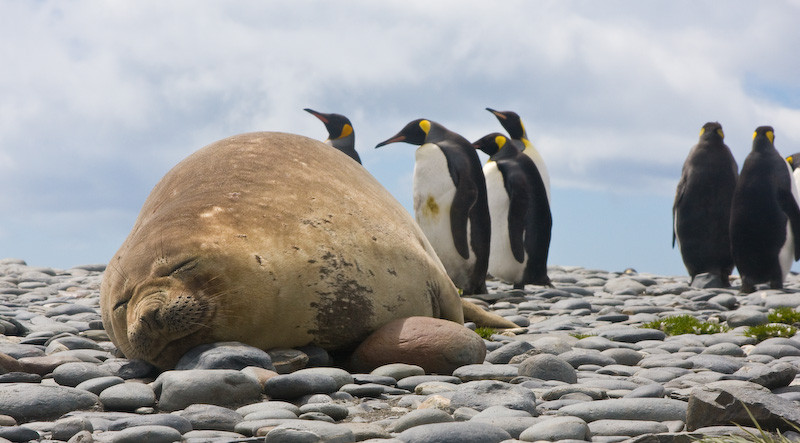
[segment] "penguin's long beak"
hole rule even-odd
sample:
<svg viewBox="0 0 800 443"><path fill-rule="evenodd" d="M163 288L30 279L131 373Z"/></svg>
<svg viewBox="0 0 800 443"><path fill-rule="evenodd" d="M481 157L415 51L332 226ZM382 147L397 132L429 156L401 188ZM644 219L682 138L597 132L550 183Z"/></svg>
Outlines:
<svg viewBox="0 0 800 443"><path fill-rule="evenodd" d="M487 107L486 110L492 113L498 118L505 119L507 118L502 112L494 110L494 109Z"/></svg>
<svg viewBox="0 0 800 443"><path fill-rule="evenodd" d="M323 114L313 110L309 108L304 108L304 111L308 112L316 117L320 120L325 124L329 123L327 117Z"/></svg>
<svg viewBox="0 0 800 443"><path fill-rule="evenodd" d="M379 143L375 146L376 149L380 147L384 146L388 144L405 141L406 137L407 136L401 135L397 135L389 139Z"/></svg>

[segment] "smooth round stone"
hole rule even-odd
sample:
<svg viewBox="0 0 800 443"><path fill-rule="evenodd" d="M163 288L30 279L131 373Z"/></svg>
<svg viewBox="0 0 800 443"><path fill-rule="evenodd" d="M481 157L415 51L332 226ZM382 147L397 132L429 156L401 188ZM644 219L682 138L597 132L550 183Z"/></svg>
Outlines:
<svg viewBox="0 0 800 443"><path fill-rule="evenodd" d="M456 384L443 382L427 382L419 384L415 388L414 393L417 395L424 395L424 396L436 394L440 394L445 392L449 392L456 391L460 387Z"/></svg>
<svg viewBox="0 0 800 443"><path fill-rule="evenodd" d="M520 327L526 327L530 325L530 322L528 318L522 315L507 315L509 316L504 316L505 319L510 321Z"/></svg>
<svg viewBox="0 0 800 443"><path fill-rule="evenodd" d="M57 420L54 424L52 430L52 438L55 440L59 440L66 441L73 437L76 434L82 431L92 432L94 429L90 419L83 417L70 417Z"/></svg>
<svg viewBox="0 0 800 443"><path fill-rule="evenodd" d="M161 374L154 382L154 389L159 394L159 409L166 411L171 411L183 409L193 404L202 403L223 406L253 401L260 399L262 389L260 383L256 379L246 375L240 371L219 369L215 370L199 370L167 371ZM328 377L330 383L333 387L334 381ZM288 376L277 376L273 378Z"/></svg>
<svg viewBox="0 0 800 443"><path fill-rule="evenodd" d="M587 396L589 400L598 400L608 398L605 389L590 387L583 385L574 384L570 385L558 386L550 389L541 394L542 399L546 401L551 401L563 398L564 396L575 393L579 393Z"/></svg>
<svg viewBox="0 0 800 443"><path fill-rule="evenodd" d="M737 371L743 367L743 362L733 358L721 355L701 354L689 358L688 361L692 362L695 368L702 368L725 374L731 374Z"/></svg>
<svg viewBox="0 0 800 443"><path fill-rule="evenodd" d="M550 354L539 354L528 358L520 364L518 371L520 376L524 376L546 380L556 380L568 383L577 383L577 374L572 365L563 359Z"/></svg>
<svg viewBox="0 0 800 443"><path fill-rule="evenodd" d="M800 306L800 293L774 293L769 295L768 295L764 301L764 307L768 309L773 309L781 307L785 307L796 308Z"/></svg>
<svg viewBox="0 0 800 443"><path fill-rule="evenodd" d="M49 347L55 344L62 345L69 350L104 350L94 341L83 337L71 335L61 336L57 338L51 338L45 345ZM51 353L46 350L47 355ZM95 308L88 308L93 310Z"/></svg>
<svg viewBox="0 0 800 443"><path fill-rule="evenodd" d="M31 374L23 372L11 372L4 374L0 375L0 383L40 383L42 380L42 376L37 374Z"/></svg>
<svg viewBox="0 0 800 443"><path fill-rule="evenodd" d="M504 406L511 409L525 410L535 416L536 412L536 396L531 390L512 384L491 380L483 380L481 381L474 381L462 384L450 397L452 408L467 407L480 411L492 406Z"/></svg>
<svg viewBox="0 0 800 443"><path fill-rule="evenodd" d="M714 296L707 300L710 302L717 304L725 308L730 309L734 309L738 302L735 296L731 294L726 293L722 293Z"/></svg>
<svg viewBox="0 0 800 443"><path fill-rule="evenodd" d="M620 365L633 366L637 365L644 357L641 353L632 349L624 348L615 348L611 349L601 350L601 354L605 355L614 359L615 363Z"/></svg>
<svg viewBox="0 0 800 443"><path fill-rule="evenodd" d="M648 379L661 383L665 383L676 378L689 373L693 372L685 368L663 367L659 367L657 368L644 369L637 371L634 375L637 377Z"/></svg>
<svg viewBox="0 0 800 443"><path fill-rule="evenodd" d="M726 320L729 327L734 328L742 326L753 326L762 325L768 323L768 318L767 313L759 310L748 307L744 307L728 314Z"/></svg>
<svg viewBox="0 0 800 443"><path fill-rule="evenodd" d="M531 426L520 434L519 439L523 441L557 441L568 440L591 441L591 435L587 423L582 419L575 417L553 417L541 421Z"/></svg>
<svg viewBox="0 0 800 443"><path fill-rule="evenodd" d="M127 359L116 358L114 359L109 359L103 362L100 367L112 373L112 375L120 377L126 380L137 378L146 378L159 372L153 365L142 360L134 359L131 360Z"/></svg>
<svg viewBox="0 0 800 443"><path fill-rule="evenodd" d="M653 383L655 384L646 385L638 387L629 392L630 393L625 394L623 398L661 398L665 396L666 392L665 388L661 384ZM626 434L618 434L621 435L628 435Z"/></svg>
<svg viewBox="0 0 800 443"><path fill-rule="evenodd" d="M502 417L533 417L530 413L522 410L510 409L504 406L490 406L471 417L471 419L481 420L482 419L490 419Z"/></svg>
<svg viewBox="0 0 800 443"><path fill-rule="evenodd" d="M98 404L99 400L95 394L74 388L59 386L48 386L36 384L9 384L0 386L0 414L12 416L18 421L23 422L58 418L68 412L78 410L91 408Z"/></svg>
<svg viewBox="0 0 800 443"><path fill-rule="evenodd" d="M293 410L278 408L266 409L252 412L243 417L245 421L253 421L269 419L296 419L301 414L298 407L296 412L291 411Z"/></svg>
<svg viewBox="0 0 800 443"><path fill-rule="evenodd" d="M352 376L355 384L371 384L369 383L379 384L387 386L395 386L398 381L391 377L368 374L353 374Z"/></svg>
<svg viewBox="0 0 800 443"><path fill-rule="evenodd" d="M393 443L387 439L391 437L389 433L384 430L381 426L371 423L360 423L351 422L347 423L341 423L338 425L349 429L354 435L356 442L370 441L374 441L378 440L382 443ZM400 441L398 440L394 440L395 443Z"/></svg>
<svg viewBox="0 0 800 443"><path fill-rule="evenodd" d="M115 434L112 440L115 443L139 443L143 442L152 443L172 443L176 441L180 441L182 437L178 431L171 427L154 425L137 426L124 429Z"/></svg>
<svg viewBox="0 0 800 443"><path fill-rule="evenodd" d="M494 364L507 364L514 356L522 354L534 348L532 344L526 341L516 340L508 343L495 350L488 353L486 357L485 361Z"/></svg>
<svg viewBox="0 0 800 443"><path fill-rule="evenodd" d="M751 355L766 355L778 359L787 356L800 356L800 349L790 345L785 345L765 344L762 342L754 347L750 354Z"/></svg>
<svg viewBox="0 0 800 443"><path fill-rule="evenodd" d="M292 443L321 442L344 443L356 442L355 437L352 431L346 427L333 424L321 421L305 420L292 420L279 425L268 433L265 440L266 443Z"/></svg>
<svg viewBox="0 0 800 443"><path fill-rule="evenodd" d="M574 344L574 348L589 349L600 351L619 348L619 344L612 341L604 337L593 336L591 337L587 337L579 340Z"/></svg>
<svg viewBox="0 0 800 443"><path fill-rule="evenodd" d="M414 391L419 384L429 382L443 382L457 384L461 384L461 379L455 376L439 375L417 375L401 378L397 383L397 387L409 391Z"/></svg>
<svg viewBox="0 0 800 443"><path fill-rule="evenodd" d="M43 349L37 346L25 344L5 343L0 343L0 353L5 354L18 360L18 359L28 357L39 357L45 355Z"/></svg>
<svg viewBox="0 0 800 443"><path fill-rule="evenodd" d="M388 386L374 383L367 384L348 384L341 387L339 391L346 392L355 397L378 397L385 392Z"/></svg>
<svg viewBox="0 0 800 443"><path fill-rule="evenodd" d="M586 300L578 298L572 298L568 299L560 300L551 305L550 308L551 310L562 311L573 311L579 309L591 309L591 303Z"/></svg>
<svg viewBox="0 0 800 443"><path fill-rule="evenodd" d="M298 398L307 395L321 393L331 393L337 391L337 383L335 379L329 375L315 374L287 374L276 376L268 379L264 386L264 393L274 399L282 399L289 400Z"/></svg>
<svg viewBox="0 0 800 443"><path fill-rule="evenodd" d="M685 421L688 403L678 400L659 398L622 398L587 402L566 406L558 410L558 415L572 416L580 418L587 422L605 419L620 420L642 420L661 421L678 420Z"/></svg>
<svg viewBox="0 0 800 443"><path fill-rule="evenodd" d="M669 429L666 424L657 421L635 420L609 420L607 419L594 421L588 424L592 436L628 436L632 437L644 434L651 434L668 433Z"/></svg>
<svg viewBox="0 0 800 443"><path fill-rule="evenodd" d="M336 389L339 389L345 385L354 383L354 378L350 373L343 369L331 367L316 367L312 368L307 368L296 371L292 374L299 375L314 374L323 375L332 377L336 382Z"/></svg>
<svg viewBox="0 0 800 443"><path fill-rule="evenodd" d="M569 351L573 348L570 342L563 338L557 337L544 337L539 339L538 339L531 343L537 351L544 353L556 355Z"/></svg>
<svg viewBox="0 0 800 443"><path fill-rule="evenodd" d="M200 345L186 352L176 365L175 370L210 369L223 369L240 370L250 366L259 367L275 371L270 355L263 350L238 342L218 342Z"/></svg>
<svg viewBox="0 0 800 443"><path fill-rule="evenodd" d="M499 416L495 417L485 417L473 419L474 422L486 423L504 430L510 434L512 438L517 439L523 431L542 420L543 419L538 417L508 416ZM508 443L514 442L516 440L510 440Z"/></svg>
<svg viewBox="0 0 800 443"><path fill-rule="evenodd" d="M39 441L41 435L36 431L24 426L10 426L6 427L0 427L0 439L5 439L6 441L17 442Z"/></svg>
<svg viewBox="0 0 800 443"><path fill-rule="evenodd" d="M645 292L646 286L643 284L631 278L624 277L622 278L616 278L608 281L603 287L603 291L612 294L626 294L637 295Z"/></svg>
<svg viewBox="0 0 800 443"><path fill-rule="evenodd" d="M244 420L242 415L230 409L214 405L202 404L195 404L189 406L185 409L176 413L178 415L188 420L191 424L193 430L211 430L234 431L236 424Z"/></svg>
<svg viewBox="0 0 800 443"><path fill-rule="evenodd" d="M152 388L148 385L135 382L129 382L114 385L103 390L98 397L106 410L119 411L133 411L141 407L151 407L155 405L156 397Z"/></svg>
<svg viewBox="0 0 800 443"><path fill-rule="evenodd" d="M381 366L371 371L370 374L373 375L391 377L399 382L401 380L407 377L425 375L425 371L422 367L415 365L400 363L394 363Z"/></svg>
<svg viewBox="0 0 800 443"><path fill-rule="evenodd" d="M434 423L445 423L454 421L453 417L445 411L438 409L417 409L419 410L412 411L399 418L389 429L392 432L399 433L416 426Z"/></svg>
<svg viewBox="0 0 800 443"><path fill-rule="evenodd" d="M622 329L604 330L597 335L613 341L628 343L637 343L646 340L658 340L662 341L666 338L666 334L662 331L654 329L638 328L626 328Z"/></svg>
<svg viewBox="0 0 800 443"><path fill-rule="evenodd" d="M308 361L307 365L309 368L314 367L327 367L333 365L333 359L329 353L325 349L315 346L304 346L296 348L308 356Z"/></svg>
<svg viewBox="0 0 800 443"><path fill-rule="evenodd" d="M694 366L692 362L684 359L673 354L669 354L665 355L659 355L643 358L637 365L645 369L656 368L679 368L690 369Z"/></svg>
<svg viewBox="0 0 800 443"><path fill-rule="evenodd" d="M724 343L720 343L709 346L702 351L701 354L723 355L727 356L736 357L741 357L745 355L745 354L741 347L733 343L726 342Z"/></svg>
<svg viewBox="0 0 800 443"><path fill-rule="evenodd" d="M641 369L635 366L628 366L624 365L612 364L600 368L595 371L598 374L602 374L618 376L632 376Z"/></svg>
<svg viewBox="0 0 800 443"><path fill-rule="evenodd" d="M472 364L459 367L452 373L454 377L458 377L462 381L489 380L509 381L517 377L519 374L517 366L508 364Z"/></svg>
<svg viewBox="0 0 800 443"><path fill-rule="evenodd" d="M87 380L100 377L113 376L110 372L93 363L75 362L61 364L53 370L53 379L60 385L65 386L74 387Z"/></svg>
<svg viewBox="0 0 800 443"><path fill-rule="evenodd" d="M75 388L88 391L98 395L104 390L112 386L123 383L125 382L121 377L113 376L107 376L103 377L93 378L80 383Z"/></svg>
<svg viewBox="0 0 800 443"><path fill-rule="evenodd" d="M777 337L773 337L765 340L758 344L763 345L787 345L795 347L800 349L800 341L790 338Z"/></svg>
<svg viewBox="0 0 800 443"><path fill-rule="evenodd" d="M318 403L314 404L307 404L300 407L300 415L311 412L318 412L327 415L335 421L339 421L345 419L349 413L347 407L333 403Z"/></svg>
<svg viewBox="0 0 800 443"><path fill-rule="evenodd" d="M173 414L153 414L149 415L135 415L113 421L108 426L108 431L118 431L132 427L141 426L160 426L169 427L176 430L182 434L192 430L192 425L186 418Z"/></svg>
<svg viewBox="0 0 800 443"><path fill-rule="evenodd" d="M596 317L596 321L601 322L619 323L627 321L631 317L627 314L617 313L611 313L607 314L599 315Z"/></svg>
<svg viewBox="0 0 800 443"><path fill-rule="evenodd" d="M406 443L498 443L512 438L510 434L502 429L486 423L469 421L471 422L451 423L438 423L421 425L409 429L399 434L396 439Z"/></svg>
<svg viewBox="0 0 800 443"><path fill-rule="evenodd" d="M596 365L600 367L616 363L616 361L611 357L602 354L599 350L591 349L575 349L558 355L558 357L564 360L575 368L585 365Z"/></svg>
<svg viewBox="0 0 800 443"><path fill-rule="evenodd" d="M246 437L243 435L235 432L210 430L195 430L184 433L182 443L229 443L233 442L246 441Z"/></svg>
<svg viewBox="0 0 800 443"><path fill-rule="evenodd" d="M282 401L267 401L263 402L259 402L237 408L236 412L246 417L255 412L266 411L278 409L282 409L291 411L298 416L300 412L299 407L291 403Z"/></svg>

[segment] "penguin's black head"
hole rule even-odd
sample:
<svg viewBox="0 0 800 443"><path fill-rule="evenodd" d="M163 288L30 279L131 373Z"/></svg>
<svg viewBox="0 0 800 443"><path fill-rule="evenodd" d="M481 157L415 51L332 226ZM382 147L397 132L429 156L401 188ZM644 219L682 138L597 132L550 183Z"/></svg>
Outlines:
<svg viewBox="0 0 800 443"><path fill-rule="evenodd" d="M376 145L376 148L392 143L399 142L404 142L415 145L423 145L432 127L432 121L425 119L418 119L409 123L399 132L394 136Z"/></svg>
<svg viewBox="0 0 800 443"><path fill-rule="evenodd" d="M774 129L770 126L759 126L755 131L753 137L753 147L754 149L760 146L765 146L774 147Z"/></svg>
<svg viewBox="0 0 800 443"><path fill-rule="evenodd" d="M715 139L724 140L724 134L721 125L717 122L708 122L701 128L700 135L701 139Z"/></svg>
<svg viewBox="0 0 800 443"><path fill-rule="evenodd" d="M318 112L308 108L303 109L315 116L324 123L329 135L329 139L334 140L344 138L354 133L353 128L351 123L348 118L343 115L333 113L327 114Z"/></svg>
<svg viewBox="0 0 800 443"><path fill-rule="evenodd" d="M498 111L491 108L485 108L487 110L495 115L502 126L509 134L512 139L519 140L525 138L525 129L520 117L516 112L510 111Z"/></svg>
<svg viewBox="0 0 800 443"><path fill-rule="evenodd" d="M487 135L474 142L472 146L476 149L480 150L490 156L492 160L497 160L500 155L506 158L512 156L518 152L517 148L512 144L506 136L496 132Z"/></svg>

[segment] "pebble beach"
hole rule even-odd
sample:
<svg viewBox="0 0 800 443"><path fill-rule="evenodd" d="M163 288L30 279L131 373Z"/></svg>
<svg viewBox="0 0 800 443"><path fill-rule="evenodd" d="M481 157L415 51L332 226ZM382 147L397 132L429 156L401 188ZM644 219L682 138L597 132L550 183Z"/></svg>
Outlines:
<svg viewBox="0 0 800 443"><path fill-rule="evenodd" d="M264 352L229 343L183 359L177 370L160 372L145 362L122 358L103 329L98 301L103 265L87 265L64 270L31 265L20 259L0 259L0 443L10 442L352 442L389 443L410 442L469 443L554 441L571 442L688 442L699 436L729 435L743 431L731 423L741 417L740 405L745 403L764 426L780 428L786 437L800 439L785 422L800 423L800 379L800 336L758 340L745 334L748 327L767 324L769 313L780 307L800 307L800 277L789 274L783 290L762 289L747 295L737 294L739 280L733 277L730 289L692 287L688 276L664 276L628 271L616 272L555 265L548 270L555 288L529 286L523 291L494 280L487 281L490 293L471 297L473 301L520 326L514 331L489 335L485 362L461 366L450 374L427 374L419 365L389 364L368 373L352 373L331 364L326 352L313 348ZM679 314L727 327L724 332L671 335L642 325Z"/></svg>

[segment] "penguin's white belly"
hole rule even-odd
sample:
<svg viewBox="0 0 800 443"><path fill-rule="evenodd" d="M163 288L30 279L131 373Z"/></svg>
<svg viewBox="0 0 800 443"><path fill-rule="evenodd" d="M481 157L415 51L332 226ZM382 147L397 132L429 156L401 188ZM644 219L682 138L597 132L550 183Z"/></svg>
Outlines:
<svg viewBox="0 0 800 443"><path fill-rule="evenodd" d="M787 219L786 228L786 240L779 253L779 261L781 268L783 280L784 280L790 271L791 267L794 262L794 236L792 231L790 222ZM793 171L790 165L787 162L787 167L790 172L792 194L799 206L800 206L800 183L800 170Z"/></svg>
<svg viewBox="0 0 800 443"><path fill-rule="evenodd" d="M456 191L455 185L450 175L445 155L435 144L427 143L417 148L413 182L414 209L417 222L431 244L455 285L462 288L468 286L471 272L475 265L476 257L470 250L469 258L465 260L456 250L450 222L450 210ZM470 224L468 220L467 225L467 239L470 239Z"/></svg>
<svg viewBox="0 0 800 443"><path fill-rule="evenodd" d="M491 275L507 282L515 283L523 281L524 271L529 256L525 251L523 263L518 262L512 253L508 228L508 216L510 205L510 200L505 188L502 175L493 161L483 167L486 179L492 236L490 244L488 271Z"/></svg>

